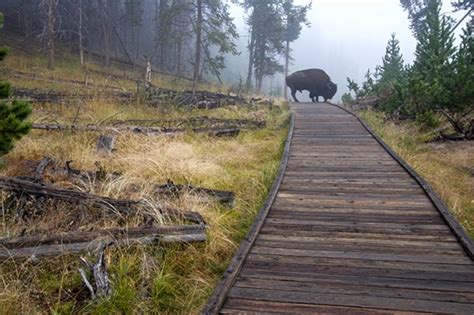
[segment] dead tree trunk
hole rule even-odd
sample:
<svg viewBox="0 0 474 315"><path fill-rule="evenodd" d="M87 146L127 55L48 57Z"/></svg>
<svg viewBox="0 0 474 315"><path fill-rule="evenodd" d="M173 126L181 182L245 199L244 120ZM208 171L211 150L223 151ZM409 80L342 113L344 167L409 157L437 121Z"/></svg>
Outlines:
<svg viewBox="0 0 474 315"><path fill-rule="evenodd" d="M79 21L78 29L79 41L79 50L80 62L81 66L84 66L84 58L83 39L83 31L82 33L83 27L83 0L79 0L79 5L78 3L79 9L78 7Z"/></svg>
<svg viewBox="0 0 474 315"><path fill-rule="evenodd" d="M289 69L290 51L290 42L288 41L286 41L285 54L285 64L284 77L286 78L288 75ZM286 85L286 83L285 81L283 85L284 89L284 97L286 101L288 98L288 89Z"/></svg>
<svg viewBox="0 0 474 315"><path fill-rule="evenodd" d="M197 0L197 14L196 37L196 43L195 62L194 66L193 85L193 94L195 93L199 79L200 73L201 52L202 46L202 34L203 12L202 13L203 6L203 1L201 0Z"/></svg>
<svg viewBox="0 0 474 315"><path fill-rule="evenodd" d="M106 21L104 19L102 26L103 30L104 46L104 64L107 68L108 67L111 65L111 55L110 38L110 34L108 31L108 26Z"/></svg>
<svg viewBox="0 0 474 315"><path fill-rule="evenodd" d="M252 83L253 60L254 56L254 47L255 43L254 34L252 30L251 32L251 37L250 42L248 47L249 49L249 60L247 77L246 84L246 89L249 90L251 89Z"/></svg>
<svg viewBox="0 0 474 315"><path fill-rule="evenodd" d="M55 15L56 7L57 3L56 0L47 0L48 19L47 30L47 39L48 61L48 69L53 70L55 67L55 57L54 48L55 26Z"/></svg>

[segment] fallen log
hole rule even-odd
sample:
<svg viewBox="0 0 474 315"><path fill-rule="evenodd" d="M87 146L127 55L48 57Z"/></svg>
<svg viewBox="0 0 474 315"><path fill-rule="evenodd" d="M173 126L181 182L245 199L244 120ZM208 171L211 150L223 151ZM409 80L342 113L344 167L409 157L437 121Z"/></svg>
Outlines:
<svg viewBox="0 0 474 315"><path fill-rule="evenodd" d="M143 126L157 126L169 128L173 127L176 128L182 127L193 128L218 128L229 128L252 129L257 129L266 127L266 122L263 120L239 119L232 119L218 118L203 116L199 116L195 117L174 119L140 119L118 120L112 120L107 122L114 126L137 124Z"/></svg>
<svg viewBox="0 0 474 315"><path fill-rule="evenodd" d="M179 128L153 127L131 126L119 126L115 127L109 126L87 125L70 125L48 124L33 124L31 129L50 131L86 131L106 133L111 133L128 132L144 134L159 134L167 136L185 134L188 130ZM190 130L195 133L201 133L213 137L234 137L240 133L240 129L234 128L195 128Z"/></svg>
<svg viewBox="0 0 474 315"><path fill-rule="evenodd" d="M61 234L38 235L17 237L0 238L0 246L9 249L15 248L32 247L43 245L52 245L78 243L89 242L96 239L103 238L109 239L126 238L138 238L153 235L184 235L200 233L204 231L204 226L199 224L195 224L191 225L161 226L144 226L133 228L115 228L87 231L77 231Z"/></svg>
<svg viewBox="0 0 474 315"><path fill-rule="evenodd" d="M215 199L219 202L224 204L233 205L235 200L235 195L233 192L221 190L217 190L198 187L191 185L184 185L174 184L172 181L168 180L167 184L156 186L153 192L157 194L174 195L184 193L184 192L205 194Z"/></svg>
<svg viewBox="0 0 474 315"><path fill-rule="evenodd" d="M127 246L135 244L141 245L179 243L201 242L206 240L205 228L198 229L193 226L188 231L186 227L171 234L164 234L159 230L164 227L155 227L158 233L153 234L153 227L146 227L151 230L151 234L145 234L145 229L140 233L135 232L138 236L132 236L125 234L118 234L114 236L104 236L90 241L43 245L17 248L12 248L0 247L0 261L12 259L16 260L29 259L37 259L65 254L75 254L83 252L92 252L96 251L99 244L106 243L110 246L112 245L121 246ZM101 234L102 231L95 231Z"/></svg>
<svg viewBox="0 0 474 315"><path fill-rule="evenodd" d="M25 178L20 179L0 176L0 189L13 192L20 198L26 195L38 198L53 199L75 204L86 204L92 207L96 207L113 213L117 211L124 214L132 214L138 207L147 205L141 200L130 200L109 198L69 189L59 188L43 182L36 182L28 180ZM158 207L163 215L186 220L200 224L205 224L202 216L198 213L190 211L183 211L176 209Z"/></svg>

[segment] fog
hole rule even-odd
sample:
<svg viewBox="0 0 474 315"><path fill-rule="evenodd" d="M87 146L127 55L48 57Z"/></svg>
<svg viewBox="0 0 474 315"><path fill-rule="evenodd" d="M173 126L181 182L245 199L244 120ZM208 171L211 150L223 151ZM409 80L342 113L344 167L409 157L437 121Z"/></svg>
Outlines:
<svg viewBox="0 0 474 315"><path fill-rule="evenodd" d="M308 13L308 19L311 24L310 28L304 28L299 39L291 44L293 60L289 73L306 68L319 68L324 69L338 86L338 92L334 99L339 100L342 94L347 92L347 76L360 82L369 68L373 71L376 65L380 64L391 33L396 33L405 62L412 63L416 46L416 42L409 28L409 22L406 14L401 7L398 0L313 0L312 10ZM228 62L230 70L227 74L229 80L235 80L240 74L245 78L247 61L246 47L247 41L247 28L244 22L244 12L238 7L232 6L232 15L241 35L239 46L242 52L240 56L229 58ZM445 1L443 11L454 17L460 17L465 13L451 14L452 9L448 1ZM273 79L273 86L283 87L283 77L279 76ZM296 4L302 5L307 4L310 0L295 0ZM307 92L303 92L303 99L309 100ZM267 82L268 90L271 82Z"/></svg>

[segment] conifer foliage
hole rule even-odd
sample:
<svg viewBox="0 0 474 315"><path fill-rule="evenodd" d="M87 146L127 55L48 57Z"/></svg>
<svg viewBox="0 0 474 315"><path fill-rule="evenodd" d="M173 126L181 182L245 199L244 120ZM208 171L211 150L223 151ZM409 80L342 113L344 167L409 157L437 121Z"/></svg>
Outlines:
<svg viewBox="0 0 474 315"><path fill-rule="evenodd" d="M0 156L1 156L7 153L13 148L13 144L15 140L19 140L23 135L27 134L31 127L30 123L25 121L30 114L32 110L29 104L24 101L14 100L12 101L6 100L11 94L10 84L4 81L0 81ZM3 61L8 52L8 48L2 47L0 50L0 61ZM3 24L3 14L0 13L0 29Z"/></svg>
<svg viewBox="0 0 474 315"><path fill-rule="evenodd" d="M376 94L380 99L377 106L382 111L401 114L406 117L413 117L424 126L433 127L444 121L451 125L456 138L474 139L474 43L472 19L465 24L459 47L455 47L454 30L474 9L472 0L460 0L452 4L456 10L467 10L466 16L455 25L455 21L446 14L441 14L442 0L400 0L401 5L408 13L413 33L417 41L414 64L410 66L404 64L403 58L400 52L399 43L393 34L388 43L382 65L376 68L375 83L370 74L366 75L366 80L360 89L355 81L348 78L348 88L354 93L356 98L360 98ZM343 99L349 103L353 97L349 94L345 94ZM371 85L373 89L367 89Z"/></svg>

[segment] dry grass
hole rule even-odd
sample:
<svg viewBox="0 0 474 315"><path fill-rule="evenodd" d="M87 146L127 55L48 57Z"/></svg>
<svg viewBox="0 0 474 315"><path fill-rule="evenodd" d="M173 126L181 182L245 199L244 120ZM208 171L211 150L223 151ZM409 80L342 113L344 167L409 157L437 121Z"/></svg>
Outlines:
<svg viewBox="0 0 474 315"><path fill-rule="evenodd" d="M474 237L474 142L454 142L432 143L426 142L433 136L428 132L421 130L413 123L408 122L396 124L391 121L387 121L382 114L371 111L365 111L360 113L362 117L401 157L423 177L424 177L448 206L448 207L471 237Z"/></svg>

